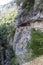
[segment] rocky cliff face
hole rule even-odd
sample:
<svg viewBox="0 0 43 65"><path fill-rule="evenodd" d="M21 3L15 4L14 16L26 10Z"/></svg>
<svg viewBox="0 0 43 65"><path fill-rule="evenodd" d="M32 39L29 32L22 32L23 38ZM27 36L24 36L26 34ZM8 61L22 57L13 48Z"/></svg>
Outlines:
<svg viewBox="0 0 43 65"><path fill-rule="evenodd" d="M22 10L22 6L19 6L18 14L16 18L15 17L15 22L16 26L18 26L24 23L29 23L29 21L36 20L39 18L43 18L43 14L40 13L43 11L43 5L41 7L41 2L43 4L43 1L37 0L38 1L35 0L35 5L34 3L33 9L29 9L31 10L26 13L26 11L25 6ZM41 16L40 17L40 15L41 15Z"/></svg>
<svg viewBox="0 0 43 65"><path fill-rule="evenodd" d="M30 38L30 30L29 26L25 26L23 27L17 28L14 39L14 43L15 43L14 45L15 47L14 46L15 50L16 55L25 54L25 52L27 52L26 48L27 42Z"/></svg>
<svg viewBox="0 0 43 65"><path fill-rule="evenodd" d="M31 10L26 13L25 8L24 6L22 9L23 4L22 6L19 6L18 14L16 18L15 17L15 22L16 30L13 43L13 49L14 49L16 54L21 60L20 59L20 64L25 63L25 54L28 52L26 48L27 43L31 38L30 33L31 35L31 31L30 31L32 27L31 24L32 22L32 24L37 21L37 22L42 21L43 21L43 7L40 8L40 3L43 2L42 0L35 0L35 3L32 9L29 9ZM19 61L19 60L18 59L18 61Z"/></svg>

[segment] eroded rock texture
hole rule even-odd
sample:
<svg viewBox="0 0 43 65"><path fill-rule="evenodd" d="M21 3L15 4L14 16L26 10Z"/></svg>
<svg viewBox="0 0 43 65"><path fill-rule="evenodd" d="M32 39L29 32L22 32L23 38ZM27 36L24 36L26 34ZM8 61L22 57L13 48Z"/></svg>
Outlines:
<svg viewBox="0 0 43 65"><path fill-rule="evenodd" d="M29 10L26 14L26 10L24 5L22 3L22 6L19 6L18 11L18 13L17 18L16 16L14 23L15 21L16 30L13 43L13 49L14 49L17 56L19 57L20 55L21 59L20 64L25 63L25 58L24 57L27 52L26 46L28 41L30 40L31 36L30 37L31 31L30 32L31 28L31 24L29 23L33 22L32 23L37 21L41 21L42 20L43 22L43 8L39 6L41 2L43 2L42 0L35 0L34 7L33 5L31 10L30 8L30 12Z"/></svg>
<svg viewBox="0 0 43 65"><path fill-rule="evenodd" d="M15 48L14 46L15 50L16 55L24 54L28 51L26 49L27 41L30 40L30 31L29 26L25 26L23 27L17 28L14 39L14 41L15 45L14 43Z"/></svg>

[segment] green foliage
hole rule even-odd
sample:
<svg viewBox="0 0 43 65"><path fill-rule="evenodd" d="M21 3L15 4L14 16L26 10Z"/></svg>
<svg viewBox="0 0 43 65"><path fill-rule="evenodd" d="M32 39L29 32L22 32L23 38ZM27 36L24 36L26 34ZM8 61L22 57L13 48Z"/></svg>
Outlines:
<svg viewBox="0 0 43 65"><path fill-rule="evenodd" d="M23 9L24 7L26 12L31 11L29 10L33 7L35 0L16 0L17 5L18 3L20 3L18 4L23 3Z"/></svg>
<svg viewBox="0 0 43 65"><path fill-rule="evenodd" d="M0 17L0 26L5 23L13 23L15 16L16 18L17 12L17 6L13 7L15 6L12 7L7 9L3 12L3 10Z"/></svg>
<svg viewBox="0 0 43 65"><path fill-rule="evenodd" d="M42 32L39 30L32 29L31 34L32 38L31 36L30 47L35 55L38 56L43 54L43 32Z"/></svg>
<svg viewBox="0 0 43 65"><path fill-rule="evenodd" d="M25 0L24 3L26 6L26 10L27 12L31 10L30 9L33 7L34 3L34 0Z"/></svg>
<svg viewBox="0 0 43 65"><path fill-rule="evenodd" d="M27 47L26 47L28 52L27 53L25 57L26 57L26 61L29 61L37 57L38 56L43 55L43 32L39 31L41 30L35 30L34 27L31 31L31 37L30 41L27 42Z"/></svg>
<svg viewBox="0 0 43 65"><path fill-rule="evenodd" d="M14 34L15 33L15 29L12 25L8 24L10 25L4 24L0 26L0 44L3 45L1 44L5 44L9 43L9 40L10 36Z"/></svg>
<svg viewBox="0 0 43 65"><path fill-rule="evenodd" d="M13 22L15 17L17 14L17 9L16 8L18 7L13 8L15 7L10 7L12 8L8 8L3 14L3 11L0 17L0 45L9 43L9 38L14 36L15 30L14 22Z"/></svg>
<svg viewBox="0 0 43 65"><path fill-rule="evenodd" d="M31 0L27 1L29 0L26 0L27 3L26 8L28 11L32 8L34 4L34 0L33 1Z"/></svg>
<svg viewBox="0 0 43 65"><path fill-rule="evenodd" d="M9 51L10 52L12 53L10 54L11 56L10 64L11 63L10 65L15 65L15 61L16 57L12 47L10 46L9 48L9 44L10 38L12 38L12 40L15 33L15 29L16 31L14 23L14 19L17 14L17 10L16 7L12 7L8 9L3 13L3 11L0 17L0 52L3 46L3 48L4 48L8 47L7 48ZM1 65L1 60L0 63ZM6 49L5 48L5 50L6 50ZM14 61L13 62L13 60L14 60Z"/></svg>
<svg viewBox="0 0 43 65"><path fill-rule="evenodd" d="M0 44L4 44L7 43L7 36L8 34L7 29L5 25L1 26L0 27Z"/></svg>
<svg viewBox="0 0 43 65"><path fill-rule="evenodd" d="M3 45L3 47L8 46L8 47L10 54L11 58L10 63L10 65L14 65L15 63L15 61L16 57L12 47L8 45L10 44L9 43L10 37L13 37L15 32L15 28L13 24L15 23L11 24L13 23L6 23L8 24L5 23L1 25L0 28L0 51L2 47Z"/></svg>

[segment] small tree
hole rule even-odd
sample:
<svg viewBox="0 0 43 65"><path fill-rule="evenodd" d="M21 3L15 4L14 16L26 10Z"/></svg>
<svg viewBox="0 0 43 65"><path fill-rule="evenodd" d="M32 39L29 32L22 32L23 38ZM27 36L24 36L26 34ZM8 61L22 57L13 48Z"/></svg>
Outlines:
<svg viewBox="0 0 43 65"><path fill-rule="evenodd" d="M3 63L6 59L6 49L7 49L9 54L10 54L9 58L12 59L8 62L11 62L13 57L14 59L15 60L15 54L12 47L10 46L9 45L10 36L11 38L14 34L15 32L15 28L11 25L13 24L9 25L11 24L6 24L6 23L0 26L0 48L1 46L0 51L2 47L3 57L4 58ZM1 63L2 59L1 61L0 59L0 65ZM14 64L15 62L14 60ZM2 64L4 65L4 63ZM0 56L1 56L1 55L0 54ZM12 64L11 63L11 65L12 65Z"/></svg>
<svg viewBox="0 0 43 65"><path fill-rule="evenodd" d="M8 24L10 25L4 24L0 26L0 45L5 45L9 43L9 40L10 36L13 36L15 32L15 27L14 29L13 25Z"/></svg>
<svg viewBox="0 0 43 65"><path fill-rule="evenodd" d="M2 45L7 44L8 40L7 42L7 36L8 34L6 25L5 24L2 26L0 26L0 45Z"/></svg>
<svg viewBox="0 0 43 65"><path fill-rule="evenodd" d="M42 32L39 30L32 29L31 34L32 38L31 36L30 46L33 52L36 56L42 55L43 53L43 32Z"/></svg>

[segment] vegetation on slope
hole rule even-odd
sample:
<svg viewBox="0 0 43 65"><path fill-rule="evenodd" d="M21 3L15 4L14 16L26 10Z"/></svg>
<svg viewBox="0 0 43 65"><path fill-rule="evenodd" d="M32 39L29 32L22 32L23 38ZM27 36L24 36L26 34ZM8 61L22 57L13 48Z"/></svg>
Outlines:
<svg viewBox="0 0 43 65"><path fill-rule="evenodd" d="M25 9L26 12L29 12L31 8L33 8L35 0L16 0L17 5L21 6L20 5L22 2L22 9Z"/></svg>
<svg viewBox="0 0 43 65"><path fill-rule="evenodd" d="M32 29L31 34L31 39L27 44L27 45L28 52L30 48L31 50L29 51L33 50L32 51L31 53L35 56L37 57L38 56L43 55L43 32L42 32L39 30Z"/></svg>
<svg viewBox="0 0 43 65"><path fill-rule="evenodd" d="M15 62L15 58L16 60L15 54L12 47L10 45L9 47L10 38L14 38L13 37L15 33L16 28L15 30L15 28L14 19L17 14L17 9L15 8L9 8L11 9L7 9L6 12L2 13L0 17L0 57L1 55L1 49L4 48L5 48L4 52L6 49L6 48L9 50L8 54L10 51L10 57L11 55L10 59L11 57L10 64L13 65ZM1 56L0 59L0 65L2 61L1 60ZM14 58L14 62L13 60ZM6 55L6 54L5 53L5 55ZM13 61L13 62L12 63L12 61Z"/></svg>
<svg viewBox="0 0 43 65"><path fill-rule="evenodd" d="M31 49L32 47L33 53L37 56L42 55L43 53L43 32L42 32L39 30L34 30L33 28L32 32L31 36L32 36L30 44Z"/></svg>

